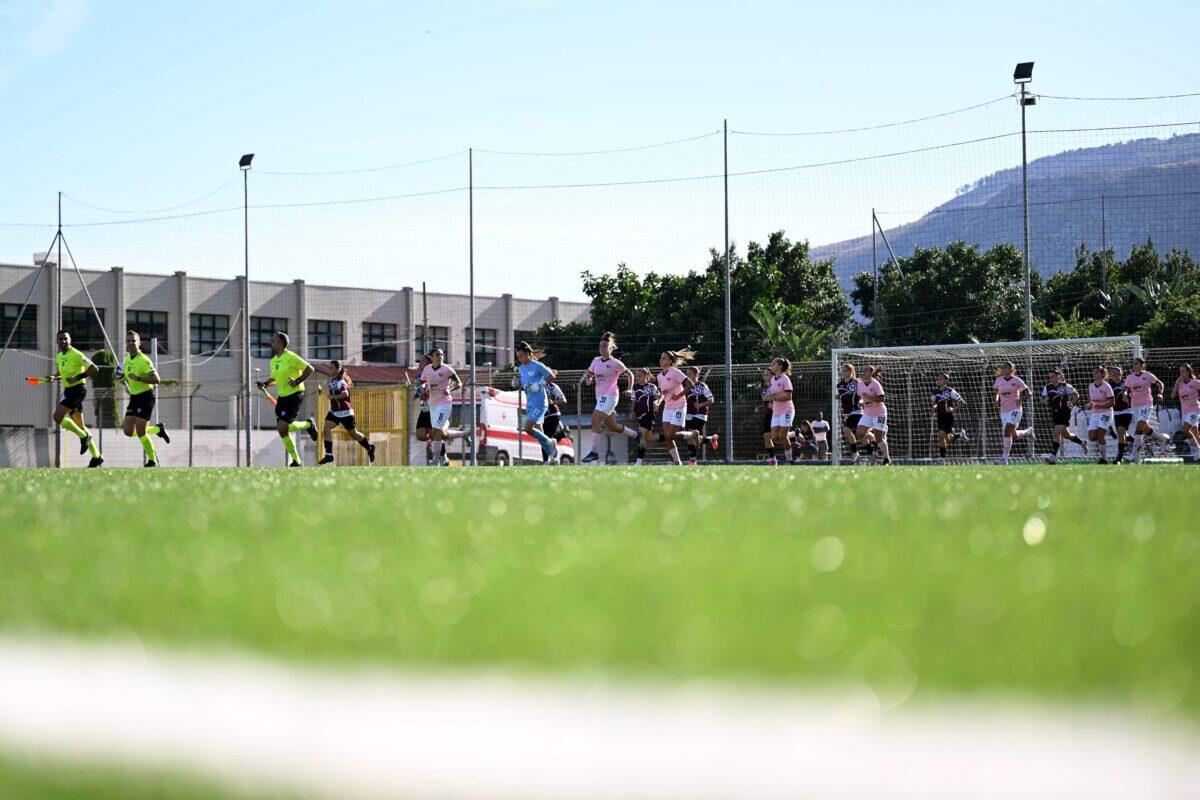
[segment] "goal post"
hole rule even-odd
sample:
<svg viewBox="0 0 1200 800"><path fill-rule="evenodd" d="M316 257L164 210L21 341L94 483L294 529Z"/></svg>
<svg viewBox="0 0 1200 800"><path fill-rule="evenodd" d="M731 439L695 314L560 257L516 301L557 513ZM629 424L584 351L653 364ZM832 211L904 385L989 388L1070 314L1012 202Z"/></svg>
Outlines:
<svg viewBox="0 0 1200 800"><path fill-rule="evenodd" d="M1050 411L1040 398L1050 370L1061 369L1065 378L1085 399L1093 368L1101 364L1123 367L1127 372L1133 359L1141 355L1140 337L1134 336L920 346L852 347L834 349L831 354L831 381L836 388L843 364L852 363L859 372L866 363L885 367L880 381L885 390L889 449L893 461L924 462L938 457L932 393L940 373L948 373L955 388L966 402L957 415L957 425L967 432L967 441L951 447L950 458L976 460L1000 454L1002 429L994 404L993 384L1000 364L1010 360L1016 367L1016 373L1029 386L1031 397L1024 402L1023 426L1032 426L1035 434L1014 447L1014 457L1035 457L1035 447L1048 447L1052 428ZM842 428L845 418L835 388L831 401L831 459L835 465L842 459L845 437Z"/></svg>

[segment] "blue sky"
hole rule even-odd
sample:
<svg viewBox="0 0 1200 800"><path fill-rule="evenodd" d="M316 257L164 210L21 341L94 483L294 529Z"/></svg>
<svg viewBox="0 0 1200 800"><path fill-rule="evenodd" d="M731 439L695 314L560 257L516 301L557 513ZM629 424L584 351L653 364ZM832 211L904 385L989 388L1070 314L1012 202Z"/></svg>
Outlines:
<svg viewBox="0 0 1200 800"><path fill-rule="evenodd" d="M1085 0L1033 3L853 3L569 2L419 3L374 1L188 4L89 0L0 0L0 117L2 124L0 222L52 222L57 189L102 207L149 211L192 199L235 177L237 155L254 150L257 171L338 170L397 163L474 148L550 152L632 146L713 132L726 116L735 130L787 131L850 127L907 118L995 99L1011 91L1011 69L1016 60L1037 59L1036 90L1063 95L1154 95L1197 90L1200 53L1193 40L1200 14L1194 4ZM703 175L719 169L719 139L712 138L617 165L617 160L481 163L481 181L585 182L638 175ZM272 185L266 176L254 189L273 200L363 197L461 186L464 159L357 179L351 176ZM549 235L562 221L548 219L521 232L498 231L487 288L503 288L505 281L569 290L580 267L602 268L618 251L589 252L586 242L539 282L518 271L523 239ZM688 206L646 192L610 200L668 227ZM180 240L175 229L149 232L135 250L146 256L177 240L197 259L211 233L196 231ZM303 224L329 225L339 253L354 250L362 232L339 213ZM746 165L804 163L819 152L768 148L740 161ZM416 235L425 227L420 213L391 205L370 210L373 225L404 216ZM960 165L964 180L1008 164L1004 156L973 155ZM698 267L708 241L662 245ZM579 197L566 204L602 222L595 238L603 240L606 211L587 212L605 198ZM503 200L511 216L556 205L557 199ZM0 231L0 257L28 249L22 234ZM236 184L191 208L219 207L241 200ZM975 127L963 123L963 136L1015 116L1006 103ZM912 136L954 139L961 131L951 121ZM371 265L357 268L365 281L389 254L365 245ZM327 267L297 267L293 252L279 273L311 269L315 281L330 276ZM899 131L880 138L868 150L909 143ZM457 281L458 245L444 263L448 282ZM386 282L412 283L421 271L408 266ZM771 205L769 190L740 206ZM76 218L115 219L72 206ZM845 233L831 221L821 235L836 237ZM458 206L430 212L457 218ZM834 155L856 151L840 139ZM287 254L289 244L275 240L272 251ZM763 226L780 227L785 221L763 217ZM742 241L766 231L733 233ZM663 261L651 246L646 260ZM178 252L169 268L187 263Z"/></svg>

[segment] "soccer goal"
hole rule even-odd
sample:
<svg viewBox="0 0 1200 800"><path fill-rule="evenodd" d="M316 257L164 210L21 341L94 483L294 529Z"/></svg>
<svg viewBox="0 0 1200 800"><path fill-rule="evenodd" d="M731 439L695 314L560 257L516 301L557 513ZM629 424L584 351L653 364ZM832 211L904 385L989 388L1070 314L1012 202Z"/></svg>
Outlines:
<svg viewBox="0 0 1200 800"><path fill-rule="evenodd" d="M831 378L835 386L841 378L841 367L849 362L859 371L867 364L884 366L880 380L885 391L887 435L892 461L922 462L939 458L933 394L940 374L949 373L951 385L966 402L956 413L956 425L968 433L966 439L951 446L948 457L954 460L996 457L1001 449L1002 426L994 400L993 386L1000 364L1010 360L1016 367L1016 373L1029 386L1031 397L1023 403L1023 427L1032 425L1035 434L1015 443L1012 453L1013 458L1033 458L1048 449L1052 428L1050 410L1040 395L1052 369L1061 369L1067 382L1076 387L1085 402L1092 371L1099 364L1120 365L1128 372L1132 359L1141 355L1140 337L1134 336L1081 339L923 346L834 349L831 359ZM831 452L834 464L844 458L845 433L842 429L846 417L835 389L832 400L833 438ZM1071 429L1086 438L1086 416L1080 412L1073 415Z"/></svg>

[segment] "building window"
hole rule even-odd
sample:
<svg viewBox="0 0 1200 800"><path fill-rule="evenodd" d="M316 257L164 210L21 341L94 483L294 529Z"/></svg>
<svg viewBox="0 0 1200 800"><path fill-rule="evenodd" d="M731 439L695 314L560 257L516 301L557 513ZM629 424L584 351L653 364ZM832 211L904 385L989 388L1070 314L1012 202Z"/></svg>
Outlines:
<svg viewBox="0 0 1200 800"><path fill-rule="evenodd" d="M276 332L288 333L288 319L284 318L251 316L250 345L252 356L256 358L272 358L271 341Z"/></svg>
<svg viewBox="0 0 1200 800"><path fill-rule="evenodd" d="M339 321L317 320L311 318L308 322L308 357L312 359L321 360L343 359L343 323Z"/></svg>
<svg viewBox="0 0 1200 800"><path fill-rule="evenodd" d="M127 329L135 331L140 335L144 348L148 350L152 339L157 339L157 355L168 353L168 318L166 312L133 310L127 310L126 321Z"/></svg>
<svg viewBox="0 0 1200 800"><path fill-rule="evenodd" d="M10 347L15 349L38 350L37 335L37 306L32 304L26 306L23 314L18 325L17 320L22 308L21 304L14 304L2 303L0 307L0 334L6 341L11 332L12 336ZM12 328L16 325L15 332Z"/></svg>
<svg viewBox="0 0 1200 800"><path fill-rule="evenodd" d="M363 343L362 360L366 362L397 363L397 325L385 323L364 322L362 328Z"/></svg>
<svg viewBox="0 0 1200 800"><path fill-rule="evenodd" d="M70 333L73 346L83 351L94 351L106 348L103 326L104 308L97 309L99 320L90 307L79 307L63 306L62 311L62 328Z"/></svg>
<svg viewBox="0 0 1200 800"><path fill-rule="evenodd" d="M497 353L497 329L477 328L475 330L475 361L477 365L490 364L499 364L499 357ZM471 345L471 330L468 326L464 331L465 350L469 353Z"/></svg>
<svg viewBox="0 0 1200 800"><path fill-rule="evenodd" d="M228 357L230 353L226 341L229 336L230 317L226 315L200 314L190 314L190 354L196 355Z"/></svg>
<svg viewBox="0 0 1200 800"><path fill-rule="evenodd" d="M450 361L449 344L449 328L441 326L416 326L414 338L417 344L416 354L418 359L436 347L440 347L444 352L446 361Z"/></svg>

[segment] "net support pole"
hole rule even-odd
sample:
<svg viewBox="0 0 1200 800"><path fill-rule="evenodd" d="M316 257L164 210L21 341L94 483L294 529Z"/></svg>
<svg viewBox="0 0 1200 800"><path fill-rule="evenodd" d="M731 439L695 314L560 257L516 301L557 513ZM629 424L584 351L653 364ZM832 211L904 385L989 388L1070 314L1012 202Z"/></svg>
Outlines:
<svg viewBox="0 0 1200 800"><path fill-rule="evenodd" d="M56 290L53 317L53 329L57 338L57 331L62 330L62 245L62 192L59 190L57 198L57 234L55 240L57 251L55 266ZM55 466L62 468L62 433L60 425L54 425L55 447ZM53 396L57 390L52 390Z"/></svg>
<svg viewBox="0 0 1200 800"><path fill-rule="evenodd" d="M238 416L244 416L245 439L244 444L246 466L252 466L251 424L250 426L251 408L250 375L251 370L250 359L249 273L248 226L248 179L249 165L242 168L244 188L244 267L242 300L242 340L243 348L242 381L243 401L239 405ZM301 330L297 335L306 335Z"/></svg>
<svg viewBox="0 0 1200 800"><path fill-rule="evenodd" d="M731 279L729 222L728 157L728 126L726 118L723 123L723 140L724 250L724 328L725 364L725 442L724 459L726 463L732 463L734 458L733 413L733 369L732 344Z"/></svg>
<svg viewBox="0 0 1200 800"><path fill-rule="evenodd" d="M473 208L473 149L468 148L468 228L469 250L469 306L470 328L470 369L469 386L470 390L469 417L470 452L469 461L471 466L476 466L476 449L474 436L476 429L476 325L474 271Z"/></svg>
<svg viewBox="0 0 1200 800"><path fill-rule="evenodd" d="M830 455L831 465L836 466L840 463L840 447L842 424L839 418L839 400L837 390L839 371L839 351L835 348L831 354L831 385L830 438Z"/></svg>

